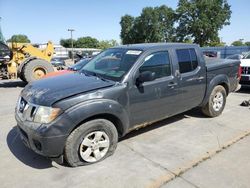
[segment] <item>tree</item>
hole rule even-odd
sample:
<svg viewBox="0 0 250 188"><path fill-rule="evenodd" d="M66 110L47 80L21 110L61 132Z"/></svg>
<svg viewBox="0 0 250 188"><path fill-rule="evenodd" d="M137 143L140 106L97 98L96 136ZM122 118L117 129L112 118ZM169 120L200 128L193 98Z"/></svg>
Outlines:
<svg viewBox="0 0 250 188"><path fill-rule="evenodd" d="M226 43L225 42L217 41L212 41L208 43L208 46L211 47L222 47L226 46Z"/></svg>
<svg viewBox="0 0 250 188"><path fill-rule="evenodd" d="M192 44L193 42L192 38L190 37L186 37L188 38L185 38L183 42L185 43Z"/></svg>
<svg viewBox="0 0 250 188"><path fill-rule="evenodd" d="M245 43L244 45L243 40L239 40L232 42L232 44L230 45L235 46L245 46Z"/></svg>
<svg viewBox="0 0 250 188"><path fill-rule="evenodd" d="M105 40L99 41L95 38L89 37L89 36L87 37L81 37L76 40L73 39L73 46L76 48L96 48L105 49L115 46L119 45L117 41L112 39L113 40ZM61 45L66 48L71 48L71 39L61 39L60 42Z"/></svg>
<svg viewBox="0 0 250 188"><path fill-rule="evenodd" d="M129 15L122 16L120 24L121 26L121 34L120 34L123 44L139 43L152 42L164 42L173 40L175 16L173 9L172 9L164 5L159 7L147 7L143 9L141 15L137 17L133 17Z"/></svg>
<svg viewBox="0 0 250 188"><path fill-rule="evenodd" d="M222 41L219 37L217 37L212 41L206 42L208 43L204 46L213 47L221 47L226 46L226 43Z"/></svg>
<svg viewBox="0 0 250 188"><path fill-rule="evenodd" d="M123 45L124 44L128 44L133 43L133 36L132 36L134 21L134 17L133 17L129 15L126 15L122 17L120 23L121 27L121 31L120 36L122 40Z"/></svg>
<svg viewBox="0 0 250 188"><path fill-rule="evenodd" d="M103 49L103 50L111 47L117 46L118 44L116 40L101 40L103 41L99 41L98 48Z"/></svg>
<svg viewBox="0 0 250 188"><path fill-rule="evenodd" d="M24 43L30 43L31 42L27 36L22 34L15 34L17 35L12 35L12 37L11 38L7 40L7 42L11 42Z"/></svg>
<svg viewBox="0 0 250 188"><path fill-rule="evenodd" d="M61 45L66 48L71 48L72 42L71 44L71 39L61 39L60 41L60 45ZM77 41L73 39L73 46L75 47L76 42Z"/></svg>
<svg viewBox="0 0 250 188"><path fill-rule="evenodd" d="M81 37L77 39L75 47L80 48L98 48L99 42L96 38L93 38L89 36L85 37Z"/></svg>
<svg viewBox="0 0 250 188"><path fill-rule="evenodd" d="M250 40L249 42L245 42L246 47L247 46L250 46Z"/></svg>
<svg viewBox="0 0 250 188"><path fill-rule="evenodd" d="M226 0L179 0L176 12L177 18L177 40L181 42L185 40L185 38L189 37L193 38L194 42L200 44L200 46L205 46L212 42L216 42L218 39L218 31L222 29L224 25L229 25L230 21L231 13L230 6Z"/></svg>

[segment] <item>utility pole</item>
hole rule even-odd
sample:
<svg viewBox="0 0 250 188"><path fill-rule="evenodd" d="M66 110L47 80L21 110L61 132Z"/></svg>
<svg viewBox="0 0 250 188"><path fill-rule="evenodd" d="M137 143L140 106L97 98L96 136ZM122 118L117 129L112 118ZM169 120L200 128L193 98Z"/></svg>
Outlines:
<svg viewBox="0 0 250 188"><path fill-rule="evenodd" d="M68 29L69 32L71 32L71 50L72 60L74 64L74 59L73 46L73 31L76 31L73 29Z"/></svg>
<svg viewBox="0 0 250 188"><path fill-rule="evenodd" d="M5 42L5 40L2 33L1 26L1 21L2 17L0 17L0 42L6 43Z"/></svg>

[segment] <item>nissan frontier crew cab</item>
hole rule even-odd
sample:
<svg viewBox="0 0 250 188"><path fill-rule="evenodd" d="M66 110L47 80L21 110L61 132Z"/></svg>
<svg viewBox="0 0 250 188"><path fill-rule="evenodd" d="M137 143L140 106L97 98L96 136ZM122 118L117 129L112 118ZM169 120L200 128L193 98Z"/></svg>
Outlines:
<svg viewBox="0 0 250 188"><path fill-rule="evenodd" d="M26 146L38 153L59 162L66 161L72 167L95 163L104 159L114 153L119 138L131 131L186 111L199 106L203 113L210 117L215 117L221 114L225 106L227 95L237 88L240 75L239 69L240 61L230 60L205 60L199 47L193 44L163 43L145 44L126 45L105 50L87 63L80 71L39 80L29 84L23 89L18 100L15 115L21 137Z"/></svg>

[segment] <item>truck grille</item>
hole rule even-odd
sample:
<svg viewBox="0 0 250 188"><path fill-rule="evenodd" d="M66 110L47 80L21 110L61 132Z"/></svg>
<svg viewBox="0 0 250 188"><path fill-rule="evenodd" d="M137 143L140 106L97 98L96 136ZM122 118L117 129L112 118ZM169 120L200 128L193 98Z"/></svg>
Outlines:
<svg viewBox="0 0 250 188"><path fill-rule="evenodd" d="M250 67L242 67L242 74L250 74Z"/></svg>
<svg viewBox="0 0 250 188"><path fill-rule="evenodd" d="M26 101L23 97L20 97L20 98L17 105L17 110L16 108L17 113L22 120L27 120L31 121L33 118L37 108L36 105L31 104Z"/></svg>

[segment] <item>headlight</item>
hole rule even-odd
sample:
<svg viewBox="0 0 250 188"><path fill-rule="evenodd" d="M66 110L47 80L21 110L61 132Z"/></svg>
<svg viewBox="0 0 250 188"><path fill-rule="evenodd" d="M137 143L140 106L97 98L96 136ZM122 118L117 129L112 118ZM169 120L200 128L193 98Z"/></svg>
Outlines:
<svg viewBox="0 0 250 188"><path fill-rule="evenodd" d="M35 114L34 118L34 122L41 123L49 123L58 117L61 113L62 112L60 108L56 108L41 106L39 106Z"/></svg>

